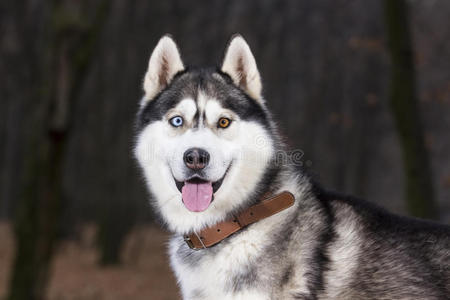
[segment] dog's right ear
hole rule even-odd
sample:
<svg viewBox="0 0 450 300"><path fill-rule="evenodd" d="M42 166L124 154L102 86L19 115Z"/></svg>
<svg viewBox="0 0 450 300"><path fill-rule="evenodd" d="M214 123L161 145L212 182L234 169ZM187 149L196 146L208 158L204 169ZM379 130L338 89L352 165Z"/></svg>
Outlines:
<svg viewBox="0 0 450 300"><path fill-rule="evenodd" d="M159 41L152 53L149 62L148 68L144 80L144 89L145 93L143 101L144 102L151 100L163 89L170 83L176 73L184 70L184 66L177 46L173 39L168 35L164 35Z"/></svg>

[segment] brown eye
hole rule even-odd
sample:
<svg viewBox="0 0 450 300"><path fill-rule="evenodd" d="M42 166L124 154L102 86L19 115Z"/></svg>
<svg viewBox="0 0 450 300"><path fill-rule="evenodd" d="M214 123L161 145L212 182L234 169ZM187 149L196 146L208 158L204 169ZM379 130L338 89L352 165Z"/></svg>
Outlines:
<svg viewBox="0 0 450 300"><path fill-rule="evenodd" d="M220 118L218 122L218 127L222 128L226 128L231 124L231 120L227 118Z"/></svg>

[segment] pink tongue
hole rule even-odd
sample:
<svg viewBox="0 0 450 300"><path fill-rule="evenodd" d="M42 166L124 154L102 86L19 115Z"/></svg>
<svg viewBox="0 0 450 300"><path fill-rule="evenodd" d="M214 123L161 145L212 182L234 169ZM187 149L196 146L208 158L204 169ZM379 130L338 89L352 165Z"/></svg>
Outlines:
<svg viewBox="0 0 450 300"><path fill-rule="evenodd" d="M186 182L182 188L182 197L184 204L186 208L193 212L200 212L206 210L209 206L211 202L213 191L211 182L201 183L192 183Z"/></svg>

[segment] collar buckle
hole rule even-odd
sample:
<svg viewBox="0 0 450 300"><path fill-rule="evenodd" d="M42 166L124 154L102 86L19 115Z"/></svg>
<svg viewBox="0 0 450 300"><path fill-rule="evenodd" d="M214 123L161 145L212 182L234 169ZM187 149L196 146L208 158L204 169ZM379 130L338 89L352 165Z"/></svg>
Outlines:
<svg viewBox="0 0 450 300"><path fill-rule="evenodd" d="M184 240L189 247L190 249L197 250L197 249L194 245L192 241L189 236L184 235L186 236L182 237L184 238Z"/></svg>

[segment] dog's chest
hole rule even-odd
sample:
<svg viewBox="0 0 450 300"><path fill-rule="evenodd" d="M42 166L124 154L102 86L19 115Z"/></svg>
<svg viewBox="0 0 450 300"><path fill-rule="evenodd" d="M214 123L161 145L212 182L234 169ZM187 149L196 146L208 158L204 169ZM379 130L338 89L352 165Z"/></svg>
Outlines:
<svg viewBox="0 0 450 300"><path fill-rule="evenodd" d="M270 298L263 286L258 270L258 266L260 262L266 242L264 236L257 231L249 229L221 247L195 251L188 249L179 238L174 238L171 243L170 253L172 266L179 281L184 299L268 299Z"/></svg>

